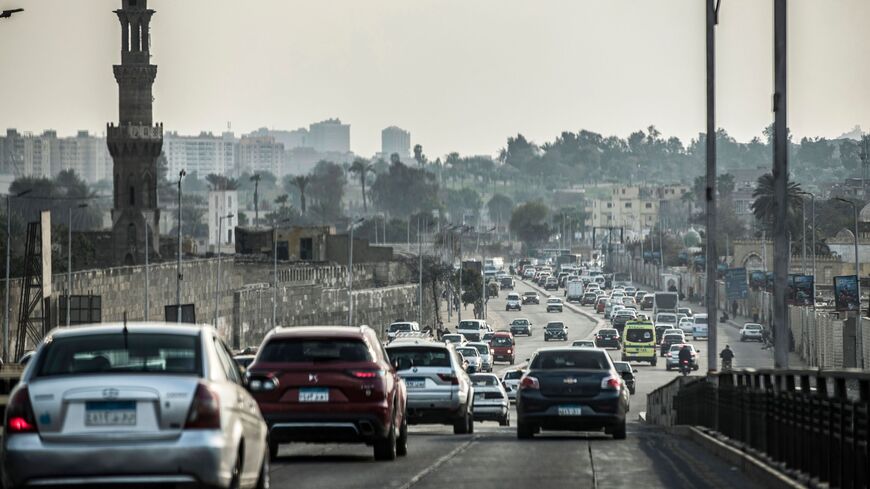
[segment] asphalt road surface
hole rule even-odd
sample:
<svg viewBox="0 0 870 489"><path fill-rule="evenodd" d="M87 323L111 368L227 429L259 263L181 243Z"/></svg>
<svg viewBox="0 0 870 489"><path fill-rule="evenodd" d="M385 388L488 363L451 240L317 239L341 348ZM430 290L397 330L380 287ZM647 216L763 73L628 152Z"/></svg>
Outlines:
<svg viewBox="0 0 870 489"><path fill-rule="evenodd" d="M517 441L514 423L509 427L500 427L494 422L477 422L474 435L453 435L451 426L426 425L410 426L409 455L394 462L374 462L371 448L361 445L320 445L306 444L284 445L272 467L272 487L375 488L471 488L475 489L538 488L707 488L760 487L740 472L689 441L668 435L660 429L646 426L637 421L638 412L645 410L646 394L674 378L678 373L665 371L663 361L656 367L635 363L638 370L637 393L632 397L627 440L618 441L601 433L543 432L531 440ZM543 341L543 326L550 320L563 320L569 327L569 341L588 338L604 323L601 316L587 317L566 307L563 313L547 313L544 305L524 307L521 312L505 312L506 292L489 302L488 319L495 329L503 328L515 317L527 317L534 324L532 337L517 337L518 365L538 348L561 344ZM521 293L532 287L517 280L517 291ZM499 362L494 371L498 373L513 367ZM583 306L582 310L591 315L591 309ZM612 349L611 355L618 359L618 352Z"/></svg>

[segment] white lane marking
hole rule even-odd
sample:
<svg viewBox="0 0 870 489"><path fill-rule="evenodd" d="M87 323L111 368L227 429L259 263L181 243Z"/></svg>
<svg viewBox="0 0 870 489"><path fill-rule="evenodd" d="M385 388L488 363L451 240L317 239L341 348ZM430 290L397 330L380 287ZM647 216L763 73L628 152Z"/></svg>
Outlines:
<svg viewBox="0 0 870 489"><path fill-rule="evenodd" d="M457 455L464 451L473 443L478 439L479 435L474 435L473 438L467 441L450 452L441 457L433 463L410 479L407 483L396 489L408 489L415 485L433 471Z"/></svg>

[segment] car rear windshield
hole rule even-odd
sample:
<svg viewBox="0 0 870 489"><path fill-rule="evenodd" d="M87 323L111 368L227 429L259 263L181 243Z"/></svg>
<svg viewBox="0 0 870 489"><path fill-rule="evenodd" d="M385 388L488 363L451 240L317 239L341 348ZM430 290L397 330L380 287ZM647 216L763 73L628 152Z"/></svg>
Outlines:
<svg viewBox="0 0 870 489"><path fill-rule="evenodd" d="M693 317L695 325L696 324L707 324L707 317L704 315L697 315Z"/></svg>
<svg viewBox="0 0 870 489"><path fill-rule="evenodd" d="M647 329L628 329L625 333L625 340L628 342L648 342L653 341L653 337L654 331Z"/></svg>
<svg viewBox="0 0 870 489"><path fill-rule="evenodd" d="M472 347L465 347L463 348L458 348L457 351L463 355L465 357L475 357L479 356L478 350Z"/></svg>
<svg viewBox="0 0 870 489"><path fill-rule="evenodd" d="M617 330L613 329L602 329L598 332L601 334L606 335L612 335L617 333Z"/></svg>
<svg viewBox="0 0 870 489"><path fill-rule="evenodd" d="M470 346L474 347L481 355L485 355L489 353L489 348L487 345L483 344L479 345L475 344Z"/></svg>
<svg viewBox="0 0 870 489"><path fill-rule="evenodd" d="M275 338L268 341L260 353L259 360L266 363L300 363L323 362L365 362L372 361L372 356L366 344L362 340L344 339L310 339L288 338Z"/></svg>
<svg viewBox="0 0 870 489"><path fill-rule="evenodd" d="M664 336L664 340L670 342L682 342L684 338L682 335L674 334L669 334Z"/></svg>
<svg viewBox="0 0 870 489"><path fill-rule="evenodd" d="M411 331L411 324L407 323L393 323L395 324L391 324L389 328L389 332L404 332Z"/></svg>
<svg viewBox="0 0 870 489"><path fill-rule="evenodd" d="M529 323L528 320L522 319L518 319L520 320L514 320L511 324L524 326L527 325Z"/></svg>
<svg viewBox="0 0 870 489"><path fill-rule="evenodd" d="M523 371L517 370L513 370L515 371L510 371L505 373L504 378L506 380L512 380L519 379L523 376Z"/></svg>
<svg viewBox="0 0 870 489"><path fill-rule="evenodd" d="M451 367L449 352L446 348L420 347L388 347L387 350L390 360L394 362L399 361L399 362L408 361L416 367Z"/></svg>
<svg viewBox="0 0 870 489"><path fill-rule="evenodd" d="M763 328L759 325L747 325L746 324L745 329L750 330L760 330Z"/></svg>
<svg viewBox="0 0 870 489"><path fill-rule="evenodd" d="M531 369L536 370L559 369L571 368L574 369L585 369L602 370L609 369L609 364L605 356L605 353L594 350L578 350L571 350L544 351L538 354L532 362Z"/></svg>
<svg viewBox="0 0 870 489"><path fill-rule="evenodd" d="M508 346L512 346L512 342L510 338L502 336L498 337L493 337L492 340L492 346L497 347Z"/></svg>
<svg viewBox="0 0 870 489"><path fill-rule="evenodd" d="M480 329L480 323L473 321L460 321L458 329L474 330L479 329Z"/></svg>
<svg viewBox="0 0 870 489"><path fill-rule="evenodd" d="M188 374L201 375L201 353L199 336L169 334L119 333L82 335L55 338L46 344L44 353L40 357L40 363L36 369L36 377L86 374L143 373L172 374Z"/></svg>
<svg viewBox="0 0 870 489"><path fill-rule="evenodd" d="M474 386L477 387L484 387L497 386L499 383L497 377L490 375L471 375L470 377Z"/></svg>
<svg viewBox="0 0 870 489"><path fill-rule="evenodd" d="M526 292L525 291L524 296L536 296L536 293L534 292Z"/></svg>
<svg viewBox="0 0 870 489"><path fill-rule="evenodd" d="M520 298L521 297L517 294L511 294L507 296L507 300L519 300Z"/></svg>

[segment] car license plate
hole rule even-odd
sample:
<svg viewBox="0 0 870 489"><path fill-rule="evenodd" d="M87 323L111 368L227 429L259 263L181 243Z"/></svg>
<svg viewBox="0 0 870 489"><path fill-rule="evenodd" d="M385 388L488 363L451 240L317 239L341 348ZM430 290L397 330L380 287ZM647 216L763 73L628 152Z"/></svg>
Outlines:
<svg viewBox="0 0 870 489"><path fill-rule="evenodd" d="M485 394L483 393L476 393L475 396L475 400L481 400L485 399Z"/></svg>
<svg viewBox="0 0 870 489"><path fill-rule="evenodd" d="M314 403L319 402L329 402L329 388L300 388L299 393L299 402L310 402Z"/></svg>
<svg viewBox="0 0 870 489"><path fill-rule="evenodd" d="M558 416L581 416L581 408L578 406L558 406Z"/></svg>
<svg viewBox="0 0 870 489"><path fill-rule="evenodd" d="M108 402L86 402L85 411L85 426L135 426L137 421L135 401L116 401Z"/></svg>
<svg viewBox="0 0 870 489"><path fill-rule="evenodd" d="M406 387L414 389L420 389L425 387L425 379L421 378L405 378Z"/></svg>

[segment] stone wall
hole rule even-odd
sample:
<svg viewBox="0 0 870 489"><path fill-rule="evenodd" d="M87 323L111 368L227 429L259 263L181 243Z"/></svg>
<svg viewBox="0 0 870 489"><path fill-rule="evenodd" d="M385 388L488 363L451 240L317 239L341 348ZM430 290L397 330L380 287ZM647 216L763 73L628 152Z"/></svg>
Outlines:
<svg viewBox="0 0 870 489"><path fill-rule="evenodd" d="M221 334L232 341L241 338L239 332L248 329L265 333L261 326L266 318L271 325L271 286L273 270L273 262L223 257L220 264L221 290L216 296L218 262L217 258L182 261L181 303L195 305L197 322L213 324L217 297L217 327ZM280 288L278 310L282 324L346 324L346 268L329 265L315 266L284 262L278 264ZM354 283L358 324L376 325L402 317L417 318L416 285L389 287L408 282L408 271L400 262L354 265ZM125 314L129 321L145 320L145 266L131 266L76 272L72 274L72 295L94 294L101 297L103 322L121 321ZM176 303L176 264L170 262L151 265L149 269L149 320L161 322L164 318L164 306ZM67 288L67 274L53 275L53 292L51 298L51 327L65 324L66 314L58 305ZM10 324L11 352L15 351L22 279L12 279L10 283ZM4 300L4 294L0 290L0 305Z"/></svg>

